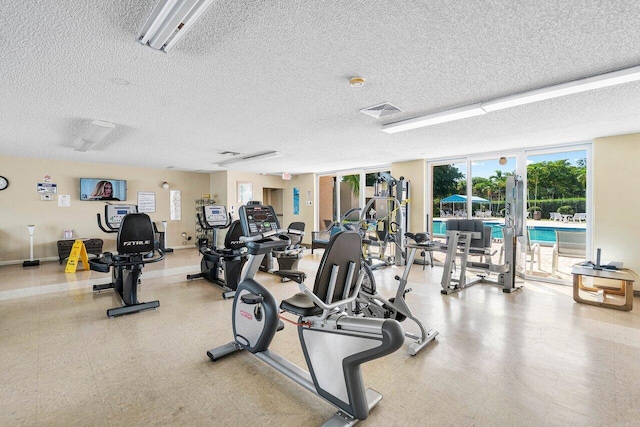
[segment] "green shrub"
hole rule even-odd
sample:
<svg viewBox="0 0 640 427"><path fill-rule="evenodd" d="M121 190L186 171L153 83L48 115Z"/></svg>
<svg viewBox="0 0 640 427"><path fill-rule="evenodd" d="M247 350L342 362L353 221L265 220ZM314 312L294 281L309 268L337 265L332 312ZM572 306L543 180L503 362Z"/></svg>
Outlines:
<svg viewBox="0 0 640 427"><path fill-rule="evenodd" d="M528 208L527 211L532 213L536 211L541 211L541 208L538 206L532 206Z"/></svg>
<svg viewBox="0 0 640 427"><path fill-rule="evenodd" d="M559 207L557 212L558 212L563 215L573 215L575 212L574 208L572 206L566 205L564 205Z"/></svg>

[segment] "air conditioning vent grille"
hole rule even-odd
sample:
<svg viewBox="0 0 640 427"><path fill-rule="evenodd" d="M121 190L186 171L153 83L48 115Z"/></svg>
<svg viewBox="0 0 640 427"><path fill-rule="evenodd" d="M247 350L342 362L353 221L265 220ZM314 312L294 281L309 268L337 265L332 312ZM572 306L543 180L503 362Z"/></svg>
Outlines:
<svg viewBox="0 0 640 427"><path fill-rule="evenodd" d="M378 119L404 111L404 110L388 102L384 102L373 106L361 109L360 112Z"/></svg>

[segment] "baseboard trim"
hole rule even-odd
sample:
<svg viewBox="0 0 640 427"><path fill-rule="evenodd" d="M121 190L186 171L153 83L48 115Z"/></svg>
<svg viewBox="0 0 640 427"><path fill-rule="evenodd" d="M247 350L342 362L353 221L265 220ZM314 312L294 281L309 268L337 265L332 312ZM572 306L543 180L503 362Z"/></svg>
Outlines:
<svg viewBox="0 0 640 427"><path fill-rule="evenodd" d="M0 261L0 266L7 265L13 265L20 264L20 265L26 260L22 259L20 260ZM38 258L42 264L42 262L47 262L54 261L59 262L59 258L56 256L54 257Z"/></svg>

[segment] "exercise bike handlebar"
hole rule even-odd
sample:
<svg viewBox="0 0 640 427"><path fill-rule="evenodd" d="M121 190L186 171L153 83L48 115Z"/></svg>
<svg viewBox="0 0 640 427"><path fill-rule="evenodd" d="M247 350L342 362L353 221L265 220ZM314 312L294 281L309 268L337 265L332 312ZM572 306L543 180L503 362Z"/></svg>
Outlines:
<svg viewBox="0 0 640 427"><path fill-rule="evenodd" d="M364 277L362 270L359 274L356 284L351 293L351 294L344 299L337 301L333 303L327 303L323 301L304 285L304 283L298 283L299 290L310 298L317 306L323 310L323 316L321 317L326 317L330 311L345 305L350 304L356 299L360 291L360 290Z"/></svg>
<svg viewBox="0 0 640 427"><path fill-rule="evenodd" d="M109 224L108 223L106 224L109 229L106 229L103 225L101 221L101 217L100 213L97 213L97 222L99 227L103 232L108 233L117 233L118 231L118 229L113 227Z"/></svg>
<svg viewBox="0 0 640 427"><path fill-rule="evenodd" d="M135 265L140 264L146 264L158 262L165 258L165 252L158 248L159 249L155 249L159 254L159 256L155 258L151 259L144 259L144 254L141 260L131 261L124 261L114 260L113 263L114 266L122 266L122 267ZM125 257L130 258L135 255L141 255L143 254L130 254L130 256L122 255L118 255L118 257Z"/></svg>
<svg viewBox="0 0 640 427"><path fill-rule="evenodd" d="M288 229L282 232L293 235L305 236L305 232L301 230L295 229Z"/></svg>
<svg viewBox="0 0 640 427"><path fill-rule="evenodd" d="M286 230L271 230L273 231L268 231L263 233L259 233L251 236L242 236L240 237L240 241L247 242L258 242L265 239L275 236L279 234L282 234L286 232Z"/></svg>
<svg viewBox="0 0 640 427"><path fill-rule="evenodd" d="M274 230L261 233L259 233L252 236L241 236L240 241L244 242L247 248L249 254L257 255L269 253L273 250L286 248L290 243L290 238L285 234L287 230Z"/></svg>

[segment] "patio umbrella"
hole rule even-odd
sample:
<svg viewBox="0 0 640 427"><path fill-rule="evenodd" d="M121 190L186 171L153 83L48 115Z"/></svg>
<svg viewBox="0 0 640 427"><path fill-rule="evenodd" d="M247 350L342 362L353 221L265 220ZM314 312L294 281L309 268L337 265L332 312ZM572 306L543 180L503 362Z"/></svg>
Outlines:
<svg viewBox="0 0 640 427"><path fill-rule="evenodd" d="M467 199L467 195L451 195L440 200L440 210L442 213L443 204L450 203L454 208L456 203L462 203L466 208ZM476 196L472 196L471 202L474 203L487 204L491 202L486 199ZM452 212L454 209L452 207Z"/></svg>

